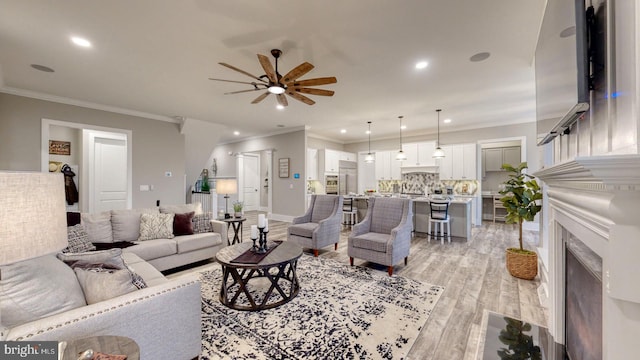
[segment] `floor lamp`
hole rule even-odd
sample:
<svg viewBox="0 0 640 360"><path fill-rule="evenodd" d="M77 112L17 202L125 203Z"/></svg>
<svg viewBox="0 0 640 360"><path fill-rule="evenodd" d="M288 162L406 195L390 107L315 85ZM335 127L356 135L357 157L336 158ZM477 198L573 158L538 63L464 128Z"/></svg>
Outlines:
<svg viewBox="0 0 640 360"><path fill-rule="evenodd" d="M62 173L8 172L0 172L0 228L0 265L7 265L57 252L68 246L66 216L64 178ZM0 327L0 340L5 330ZM0 280L3 275L0 271Z"/></svg>
<svg viewBox="0 0 640 360"><path fill-rule="evenodd" d="M228 211L228 204L229 194L237 194L237 183L236 179L217 179L216 184L216 192L219 194L225 194L224 199L225 197L225 220L231 217Z"/></svg>

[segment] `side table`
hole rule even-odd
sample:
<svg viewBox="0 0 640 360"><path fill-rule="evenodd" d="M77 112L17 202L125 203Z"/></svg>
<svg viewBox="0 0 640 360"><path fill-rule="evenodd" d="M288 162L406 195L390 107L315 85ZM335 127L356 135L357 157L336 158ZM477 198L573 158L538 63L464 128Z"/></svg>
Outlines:
<svg viewBox="0 0 640 360"><path fill-rule="evenodd" d="M119 336L110 336L105 335L101 336L95 336L68 341L64 350L62 360L74 360L78 359L79 354L91 348L95 352L99 352L107 354L120 355L126 355L128 360L140 360L140 351L139 347L135 341L127 337Z"/></svg>
<svg viewBox="0 0 640 360"><path fill-rule="evenodd" d="M242 242L243 228L243 223L247 219L243 217L237 218L232 217L227 219L222 219L220 220L227 223L227 241L228 245L233 245ZM232 241L229 241L229 230L231 227L233 230L233 237Z"/></svg>

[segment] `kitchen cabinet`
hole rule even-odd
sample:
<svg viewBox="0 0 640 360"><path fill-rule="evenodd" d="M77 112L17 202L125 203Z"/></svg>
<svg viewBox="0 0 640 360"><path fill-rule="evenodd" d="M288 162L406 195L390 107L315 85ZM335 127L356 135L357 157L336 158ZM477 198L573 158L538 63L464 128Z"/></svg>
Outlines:
<svg viewBox="0 0 640 360"><path fill-rule="evenodd" d="M355 153L343 152L339 152L338 157L339 155L339 160L346 161L357 161L357 156Z"/></svg>
<svg viewBox="0 0 640 360"><path fill-rule="evenodd" d="M438 160L439 166L439 178L442 180L476 180L477 178L476 144L457 144L453 145L441 146L445 154L444 158Z"/></svg>
<svg viewBox="0 0 640 360"><path fill-rule="evenodd" d="M339 161L357 161L356 153L343 152L343 151L328 149L319 149L318 152L318 166L321 177L328 173L331 174L337 174L339 171Z"/></svg>
<svg viewBox="0 0 640 360"><path fill-rule="evenodd" d="M318 149L313 149L309 148L307 149L306 166L306 176L307 180L318 180Z"/></svg>
<svg viewBox="0 0 640 360"><path fill-rule="evenodd" d="M375 172L377 180L401 180L401 162L395 159L396 153L395 151L379 151L375 153Z"/></svg>
<svg viewBox="0 0 640 360"><path fill-rule="evenodd" d="M506 163L516 166L520 164L520 146L515 146L513 147L496 148L492 148L482 149L483 153L484 171L504 171L501 166Z"/></svg>
<svg viewBox="0 0 640 360"><path fill-rule="evenodd" d="M432 166L436 166L436 160L432 156L434 151L436 147L434 142L423 142L419 143L415 143L403 144L402 147L408 159L402 162L401 167L415 167Z"/></svg>

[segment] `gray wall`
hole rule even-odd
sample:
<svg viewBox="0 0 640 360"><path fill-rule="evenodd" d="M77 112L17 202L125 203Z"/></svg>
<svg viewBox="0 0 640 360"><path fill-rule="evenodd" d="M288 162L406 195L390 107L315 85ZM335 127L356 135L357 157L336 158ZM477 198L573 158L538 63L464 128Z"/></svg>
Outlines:
<svg viewBox="0 0 640 360"><path fill-rule="evenodd" d="M328 149L344 151L344 144L335 142L329 140L317 138L310 134L309 133L307 140L307 147L314 149Z"/></svg>
<svg viewBox="0 0 640 360"><path fill-rule="evenodd" d="M0 170L41 171L41 122L42 118L128 130L132 130L133 174L133 208L155 206L156 200L166 204L177 204L185 202L184 182L185 166L185 150L184 137L180 133L178 124L171 123L86 108L0 93ZM154 191L140 192L138 187L143 184L151 184L155 187ZM165 171L172 171L173 177L164 177Z"/></svg>
<svg viewBox="0 0 640 360"><path fill-rule="evenodd" d="M263 137L240 142L219 145L214 149L213 156L217 161L219 177L237 176L238 171L235 155L239 153L258 152L269 149L273 150L273 169L272 176L273 184L272 188L273 196L272 213L276 216L297 216L304 213L304 209L306 189L305 172L306 148L306 130ZM290 158L290 178L278 178L277 166L279 158ZM300 179L294 179L293 173L300 173Z"/></svg>

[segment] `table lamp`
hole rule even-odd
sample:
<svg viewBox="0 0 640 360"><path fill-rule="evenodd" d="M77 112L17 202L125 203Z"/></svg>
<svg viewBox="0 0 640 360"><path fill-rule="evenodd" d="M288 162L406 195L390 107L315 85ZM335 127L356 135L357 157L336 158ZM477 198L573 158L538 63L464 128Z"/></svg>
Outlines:
<svg viewBox="0 0 640 360"><path fill-rule="evenodd" d="M228 199L230 194L237 194L237 184L236 179L217 179L216 184L216 192L219 194L225 194L224 199L225 197L225 220L231 217L228 211Z"/></svg>
<svg viewBox="0 0 640 360"><path fill-rule="evenodd" d="M64 178L62 173L10 172L0 172L0 265L6 265L57 252L68 246L66 216ZM0 325L0 340L2 337L3 330ZM3 275L0 271L0 280Z"/></svg>

